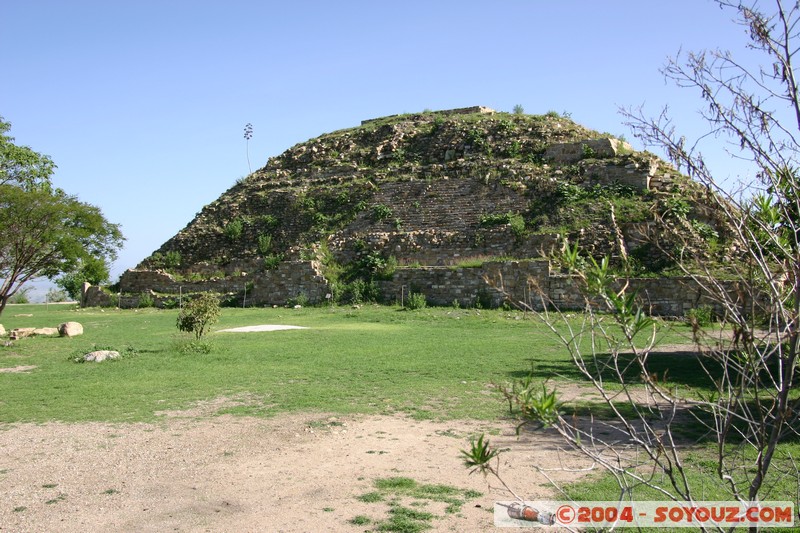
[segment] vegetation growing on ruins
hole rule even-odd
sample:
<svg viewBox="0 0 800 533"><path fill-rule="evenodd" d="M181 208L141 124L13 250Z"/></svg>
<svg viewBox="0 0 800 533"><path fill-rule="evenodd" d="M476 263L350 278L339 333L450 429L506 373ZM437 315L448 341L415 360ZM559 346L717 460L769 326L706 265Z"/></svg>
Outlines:
<svg viewBox="0 0 800 533"><path fill-rule="evenodd" d="M447 265L487 256L539 258L561 235L580 242L587 256L599 257L609 252L617 224L629 239L631 257L636 258L635 276L667 275L677 273L673 260L654 251L671 245L678 223L666 231L654 222L665 212L687 219L699 241L686 255L702 262L724 264L731 259L729 234L691 182L651 154L635 152L624 142L580 126L564 114L527 115L521 112L503 113L477 108L447 112L422 112L364 121L360 126L326 134L294 146L236 184L200 212L195 219L138 267L144 269L163 269L184 280L191 276L209 279L203 272L246 273L253 275L276 270L283 262L321 260L318 251L326 248L325 270L340 274L329 280L332 296L352 293L379 297L373 284L393 270L378 268L381 261L404 265ZM342 288L358 280L354 291Z"/></svg>

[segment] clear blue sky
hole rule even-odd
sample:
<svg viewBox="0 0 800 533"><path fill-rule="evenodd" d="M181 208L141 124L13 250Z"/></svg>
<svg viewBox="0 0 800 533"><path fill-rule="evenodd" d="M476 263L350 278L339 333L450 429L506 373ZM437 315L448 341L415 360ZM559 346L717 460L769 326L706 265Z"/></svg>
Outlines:
<svg viewBox="0 0 800 533"><path fill-rule="evenodd" d="M624 0L494 1L406 0L402 2L361 1L149 0L124 1L94 0L0 0L0 48L3 56L0 87L0 115L10 122L17 142L51 156L58 166L55 183L84 201L100 206L110 222L121 223L127 242L113 268L113 279L151 253L248 171L243 127L249 122L255 127L249 150L253 171L291 146L330 131L358 125L362 119L400 113L483 105L507 112L520 103L527 113L570 112L574 120L593 129L631 138L617 108L644 104L650 115L669 104L679 128L691 135L701 131L696 110L700 105L698 94L666 84L658 69L681 49L740 48L745 39L744 30L731 22L733 14L706 0Z"/></svg>

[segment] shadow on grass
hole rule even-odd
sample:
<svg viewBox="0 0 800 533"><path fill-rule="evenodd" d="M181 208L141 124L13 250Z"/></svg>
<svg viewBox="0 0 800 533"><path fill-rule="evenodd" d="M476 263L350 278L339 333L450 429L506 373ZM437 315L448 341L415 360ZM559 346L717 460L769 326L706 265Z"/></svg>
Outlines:
<svg viewBox="0 0 800 533"><path fill-rule="evenodd" d="M716 391L715 381L732 378L728 367L728 378L721 362L688 349L678 349L673 351L656 351L649 354L645 367L647 372L666 388L681 387L687 394L712 396ZM590 381L571 360L555 361L536 361L529 359L530 369L507 372L511 379L520 380L531 376L534 380L561 379L589 385ZM715 425L714 418L709 410L698 407L683 407L677 415L682 422L673 425L673 431L685 439L700 443L717 439L712 429ZM608 385L608 390L621 389L613 357L606 352L586 359L587 366ZM617 416L611 408L599 397L595 400L581 400L569 402L566 408L577 416L592 416L609 421ZM745 401L740 408L743 412L757 413L774 408L772 393L765 393L764 387L769 388L769 375L777 375L775 364L762 373L760 398L753 397ZM643 385L642 370L632 354L620 354L616 362L627 385ZM800 435L791 429L800 420L800 416L794 416L793 421L786 424L781 443L800 443ZM627 401L613 403L625 419L632 419L638 416L636 410ZM791 396L792 412L800 412L800 388L796 388ZM749 435L746 424L742 423L732 431L732 435ZM643 405L639 405L640 412L646 414L649 410ZM729 442L736 443L740 440L732 437Z"/></svg>
<svg viewBox="0 0 800 533"><path fill-rule="evenodd" d="M650 352L645 366L646 371L658 381L670 385L681 385L707 392L712 391L714 386L712 379L717 379L723 375L723 367L717 362L707 358L702 358L692 351L677 350ZM589 383L589 379L583 374L571 360L553 361L541 361L527 359L531 366L526 370L519 370L508 372L509 379L521 379L530 375L536 379L560 378L572 381ZM594 356L587 356L585 360L592 373L608 383L619 383L613 355L606 353L601 353ZM632 354L620 354L616 362L624 378L626 383L634 385L643 383L642 370Z"/></svg>

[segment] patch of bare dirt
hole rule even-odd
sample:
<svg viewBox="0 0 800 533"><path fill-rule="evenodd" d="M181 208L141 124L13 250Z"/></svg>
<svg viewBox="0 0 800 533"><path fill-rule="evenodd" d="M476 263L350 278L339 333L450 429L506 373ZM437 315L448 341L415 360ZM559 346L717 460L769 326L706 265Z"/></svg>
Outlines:
<svg viewBox="0 0 800 533"><path fill-rule="evenodd" d="M29 372L38 367L34 365L21 365L23 366L10 367L0 368L0 373L22 373Z"/></svg>
<svg viewBox="0 0 800 533"><path fill-rule="evenodd" d="M565 469L548 473L560 483L586 475L587 460L563 451L561 439L547 430L516 437L513 426L469 421L431 422L391 416L330 417L322 414L291 414L268 419L229 416L195 418L171 414L159 422L131 424L87 423L16 424L0 426L0 531L38 531L81 532L93 531L284 532L361 532L370 527L348 523L359 514L382 520L387 516L387 503L362 503L356 497L373 490L374 479L396 476L410 477L421 483L443 484L480 491L484 495L466 503L459 514L446 514L431 503L428 510L435 513L434 531L482 532L493 528L493 501L510 499L509 495L494 487L491 491L481 475L468 475L458 452L469 446L469 436L486 431L493 445L505 449L500 468L505 480L525 499L555 498L550 485L535 467ZM213 411L217 404L198 406L198 414Z"/></svg>

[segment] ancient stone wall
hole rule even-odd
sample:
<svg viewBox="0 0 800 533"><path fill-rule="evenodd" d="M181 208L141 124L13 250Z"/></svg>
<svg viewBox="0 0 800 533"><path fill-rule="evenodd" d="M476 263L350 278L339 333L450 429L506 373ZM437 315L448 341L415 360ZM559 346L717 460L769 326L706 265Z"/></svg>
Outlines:
<svg viewBox="0 0 800 533"><path fill-rule="evenodd" d="M113 303L112 296L105 292L102 287L89 285L87 282L82 289L81 307L110 307Z"/></svg>
<svg viewBox="0 0 800 533"><path fill-rule="evenodd" d="M390 280L378 282L384 302L400 302L405 300L410 292L423 293L430 305L449 306L457 302L460 307L497 307L507 302L515 306L522 304L541 311L545 303L563 310L584 309L585 301L571 276L553 271L546 260L524 261L488 261L475 268L444 266L399 267ZM208 291L244 297L245 282L248 284L247 305L281 305L300 299L313 304L325 302L331 293L329 283L322 274L320 264L314 261L283 262L276 269L234 279L207 280L200 282L178 282L164 272L128 271L123 276L121 307L137 307L139 294L150 291L156 305L161 306L163 300L182 294ZM635 278L629 280L629 289L638 292L640 302L651 315L683 317L689 309L709 304L719 316L725 312L707 297L700 286L690 278ZM108 294L98 298L87 298L87 305L107 305ZM728 290L735 293L732 282Z"/></svg>
<svg viewBox="0 0 800 533"><path fill-rule="evenodd" d="M597 139L588 139L577 142L552 144L547 147L544 154L545 159L561 163L574 163L587 158L614 158L623 150L631 152L632 148L629 144L617 139L609 138L599 138Z"/></svg>
<svg viewBox="0 0 800 533"><path fill-rule="evenodd" d="M506 262L488 262L478 268L427 267L398 269L392 280L381 284L382 293L388 301L399 301L411 291L425 294L428 302L432 305L447 306L456 302L464 308L478 304L485 307L496 307L506 302L514 306L524 305L536 310L543 310L545 304L564 310L579 310L585 308L585 300L571 276L550 271L550 265L545 261L510 261ZM710 306L718 316L724 314L724 309L707 297L699 285L690 278L634 278L629 280L629 290L637 291L640 303L650 314L660 316L682 317L691 309L704 305ZM734 292L733 284L727 290Z"/></svg>
<svg viewBox="0 0 800 533"><path fill-rule="evenodd" d="M323 303L330 292L328 281L321 273L321 265L315 261L292 261L282 263L275 269L260 273L253 276L254 284L252 291L248 299L252 299L254 305L282 305L292 300L303 298L312 304Z"/></svg>
<svg viewBox="0 0 800 533"><path fill-rule="evenodd" d="M549 250L555 240L555 235L529 235L517 240L508 226L480 227L482 216L525 212L530 199L496 180L470 179L453 174L430 182L422 180L410 183L384 183L371 200L371 204L391 206L392 214L376 224L372 210L365 211L343 230L333 235L328 244L339 262L348 263L356 259L362 250L379 251L388 256L394 256L401 264L448 265L473 257L538 257L543 250ZM353 246L354 241L361 241L362 247ZM463 171L477 173L479 169Z"/></svg>
<svg viewBox="0 0 800 533"><path fill-rule="evenodd" d="M546 261L511 261L507 262L488 262L477 268L439 267L402 268L397 270L392 280L381 282L380 286L384 299L391 301L399 301L412 292L425 294L427 301L432 305L451 305L457 302L460 307L471 307L477 305L484 307L498 307L509 298L515 301L525 299L535 288L537 280L546 279L549 267Z"/></svg>
<svg viewBox="0 0 800 533"><path fill-rule="evenodd" d="M327 280L322 276L319 263L314 261L286 261L281 263L274 269L236 277L192 281L176 279L169 274L161 271L129 270L122 275L120 282L120 290L124 295L120 301L120 307L138 307L138 294L149 293L158 307L163 298L171 298L177 295L204 292L213 292L247 300L252 305L282 305L301 296L310 303L325 302L326 295L330 292Z"/></svg>

